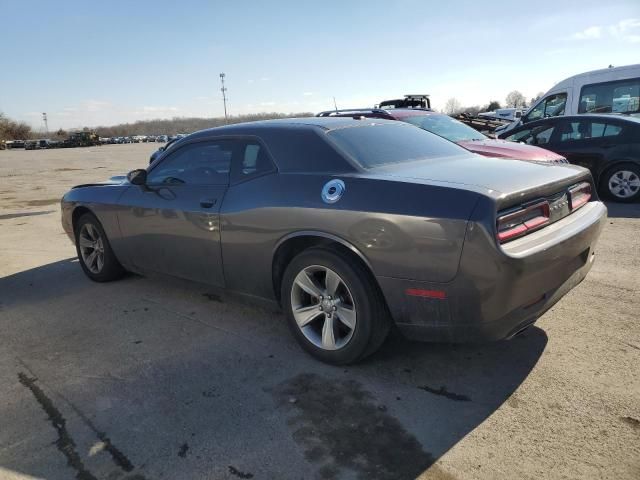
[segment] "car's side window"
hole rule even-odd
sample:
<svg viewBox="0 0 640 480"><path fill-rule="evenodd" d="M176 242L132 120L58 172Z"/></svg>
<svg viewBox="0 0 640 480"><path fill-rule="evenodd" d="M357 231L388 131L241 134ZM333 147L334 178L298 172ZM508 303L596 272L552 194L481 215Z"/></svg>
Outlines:
<svg viewBox="0 0 640 480"><path fill-rule="evenodd" d="M151 185L168 184L177 185L181 184L204 185L214 185L227 184L229 180L229 175L233 152L233 143L227 140L220 140L190 144L179 148L172 152L150 171L147 178L147 183Z"/></svg>
<svg viewBox="0 0 640 480"><path fill-rule="evenodd" d="M608 113L612 112L625 113L640 112L640 78L636 78L617 81L586 85L581 90L580 100L578 113Z"/></svg>
<svg viewBox="0 0 640 480"><path fill-rule="evenodd" d="M521 130L506 138L508 141L523 142L530 145L539 145L548 143L554 131L554 125L542 125L529 129Z"/></svg>
<svg viewBox="0 0 640 480"><path fill-rule="evenodd" d="M531 129L527 128L519 131L505 138L506 140L516 142L524 142L529 137L531 133Z"/></svg>
<svg viewBox="0 0 640 480"><path fill-rule="evenodd" d="M600 137L611 137L620 135L622 131L622 127L616 125L596 122L592 123L591 135L593 138Z"/></svg>
<svg viewBox="0 0 640 480"><path fill-rule="evenodd" d="M586 121L572 121L574 122L565 121L560 124L557 138L560 142L575 141L586 139L591 137L590 128L590 122Z"/></svg>
<svg viewBox="0 0 640 480"><path fill-rule="evenodd" d="M526 122L537 120L549 117L564 115L567 98L567 93L561 93L548 96L536 105L523 119Z"/></svg>
<svg viewBox="0 0 640 480"><path fill-rule="evenodd" d="M235 183L276 170L275 167L265 147L260 143L256 141L246 141L241 144L236 160L234 159L231 178L232 182Z"/></svg>

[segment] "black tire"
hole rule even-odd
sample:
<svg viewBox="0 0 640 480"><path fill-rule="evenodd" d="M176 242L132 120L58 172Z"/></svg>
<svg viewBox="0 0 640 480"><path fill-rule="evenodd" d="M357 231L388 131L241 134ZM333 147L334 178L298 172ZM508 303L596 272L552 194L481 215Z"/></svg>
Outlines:
<svg viewBox="0 0 640 480"><path fill-rule="evenodd" d="M628 196L622 196L611 189L612 178L619 178L624 174L621 172L629 172L632 174L631 179L634 183L640 182L640 166L632 163L620 163L606 171L604 175L601 176L600 189L601 195L608 199L618 202L627 203L637 201L640 197L640 187L634 186L625 191L628 192Z"/></svg>
<svg viewBox="0 0 640 480"><path fill-rule="evenodd" d="M288 265L284 274L281 289L281 301L292 334L304 349L313 356L327 364L341 365L354 363L377 351L388 335L391 323L387 307L379 288L369 271L349 255L341 252L322 248L311 248L297 255ZM315 267L329 269L341 278L341 288L345 289L352 300L351 304L355 312L355 324L346 343L333 350L322 348L309 339L296 322L293 311L294 282L299 274L306 269ZM339 311L334 314L336 329L346 328L339 320L340 315ZM315 321L323 324L326 314L321 312ZM312 306L315 299L310 299ZM311 327L318 329L310 322Z"/></svg>
<svg viewBox="0 0 640 480"><path fill-rule="evenodd" d="M119 279L126 273L115 256L102 226L96 217L90 213L84 213L78 220L75 227L75 243L79 262L85 274L92 280L98 282L107 282ZM87 265L83 257L80 246L80 235L84 227L88 228L91 227L96 231L102 241L103 255L103 263L101 267L97 272L90 269Z"/></svg>

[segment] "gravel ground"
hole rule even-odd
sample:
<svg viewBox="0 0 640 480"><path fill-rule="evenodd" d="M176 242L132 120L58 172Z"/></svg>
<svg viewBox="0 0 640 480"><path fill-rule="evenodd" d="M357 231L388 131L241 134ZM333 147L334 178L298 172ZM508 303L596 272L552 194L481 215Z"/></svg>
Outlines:
<svg viewBox="0 0 640 480"><path fill-rule="evenodd" d="M608 205L610 217L596 250L596 262L588 278L538 321L537 326L511 341L475 346L427 345L392 337L378 354L358 366L339 368L322 365L302 353L289 335L281 315L181 282L131 276L111 284L94 284L85 277L75 259L75 251L60 227L59 198L70 186L106 178L145 165L155 144L141 144L44 151L0 151L0 478L5 479L304 479L441 479L640 478L640 205Z"/></svg>

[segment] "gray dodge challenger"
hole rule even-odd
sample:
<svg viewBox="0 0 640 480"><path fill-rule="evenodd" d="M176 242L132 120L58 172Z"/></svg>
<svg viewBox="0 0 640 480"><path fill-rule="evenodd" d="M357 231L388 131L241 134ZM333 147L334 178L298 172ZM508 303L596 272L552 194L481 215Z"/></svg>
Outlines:
<svg viewBox="0 0 640 480"><path fill-rule="evenodd" d="M409 124L377 119L328 117L274 120L226 126L193 133L168 147L148 166L107 182L75 186L62 199L62 226L75 244L82 269L90 279L100 282L115 280L126 272L167 274L267 300L283 308L292 333L303 348L322 361L335 364L353 363L378 350L393 325L410 338L426 341L471 342L511 338L528 327L585 277L592 265L595 245L606 218L606 207L597 199L590 171L573 165L549 165L479 156L451 142Z"/></svg>

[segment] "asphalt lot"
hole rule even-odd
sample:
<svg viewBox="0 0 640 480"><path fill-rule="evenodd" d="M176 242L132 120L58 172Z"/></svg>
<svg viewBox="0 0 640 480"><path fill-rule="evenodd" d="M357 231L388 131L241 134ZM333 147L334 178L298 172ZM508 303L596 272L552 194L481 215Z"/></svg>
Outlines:
<svg viewBox="0 0 640 480"><path fill-rule="evenodd" d="M537 326L511 341L475 346L428 345L392 337L378 354L359 365L341 369L320 364L303 353L291 338L281 315L185 283L133 276L106 285L89 282L75 260L75 250L60 227L59 197L72 185L99 180L145 165L157 143L46 151L0 150L0 479L290 479L341 478L350 479L589 478L640 479L640 205L609 205L610 218L596 251L596 262L588 278L538 321Z"/></svg>

